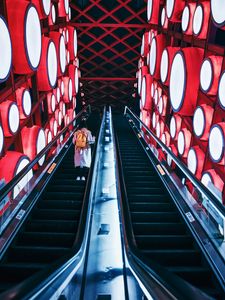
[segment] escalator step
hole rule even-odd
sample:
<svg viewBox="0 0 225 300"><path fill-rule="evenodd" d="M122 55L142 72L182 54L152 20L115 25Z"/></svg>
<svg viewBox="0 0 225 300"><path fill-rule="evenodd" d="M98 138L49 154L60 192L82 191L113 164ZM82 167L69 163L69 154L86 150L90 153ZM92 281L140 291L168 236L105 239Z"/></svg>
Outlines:
<svg viewBox="0 0 225 300"><path fill-rule="evenodd" d="M77 210L81 208L82 204L81 201L65 200L43 200L38 204L38 208L53 209L73 209Z"/></svg>
<svg viewBox="0 0 225 300"><path fill-rule="evenodd" d="M66 192L60 191L56 192L58 193L52 192L46 192L43 196L42 198L45 199L52 199L56 200L57 199L62 200L66 200L66 199L70 200L74 200L74 199L83 201L82 200L83 198L83 192L79 190L72 192L67 190Z"/></svg>
<svg viewBox="0 0 225 300"><path fill-rule="evenodd" d="M80 211L78 210L71 210L47 209L36 209L32 215L32 219L37 219L56 220L72 220L79 219L80 213Z"/></svg>
<svg viewBox="0 0 225 300"><path fill-rule="evenodd" d="M141 234L143 235L136 235L136 241L138 245L141 249L178 249L176 248L183 249L191 249L193 246L193 241L191 237L187 235L159 235L147 235Z"/></svg>
<svg viewBox="0 0 225 300"><path fill-rule="evenodd" d="M24 262L47 263L51 263L60 258L68 254L70 250L70 248L58 247L42 247L22 246L14 246L10 248L8 255L8 262L19 262L17 261Z"/></svg>
<svg viewBox="0 0 225 300"><path fill-rule="evenodd" d="M165 234L182 234L186 232L186 228L183 223L168 223L160 221L162 222L160 223L133 223L133 226L135 235L146 234L154 235Z"/></svg>
<svg viewBox="0 0 225 300"><path fill-rule="evenodd" d="M30 232L24 232L19 235L19 236L17 240L17 245L30 246L35 246L54 247L72 247L74 240L74 234L70 233L56 233Z"/></svg>
<svg viewBox="0 0 225 300"><path fill-rule="evenodd" d="M149 203L147 202L162 203L167 203L171 201L169 201L169 197L168 195L164 195L154 194L148 195L132 194L133 195L129 195L130 204L131 203L136 203L141 202Z"/></svg>
<svg viewBox="0 0 225 300"><path fill-rule="evenodd" d="M78 221L71 221L60 220L60 222L53 220L31 220L33 221L28 221L26 225L25 226L25 231L28 232L56 232L71 233L76 232L78 225Z"/></svg>
<svg viewBox="0 0 225 300"><path fill-rule="evenodd" d="M178 220L179 222L179 216L178 212L140 212L142 213L137 212L133 212L131 213L132 221L135 222L157 222L161 223L162 221L165 222L173 222L177 223Z"/></svg>
<svg viewBox="0 0 225 300"><path fill-rule="evenodd" d="M174 205L170 203L159 203L145 202L139 203L141 202L135 203L137 202L133 202L129 204L131 211L140 212L171 212L175 210L174 207Z"/></svg>

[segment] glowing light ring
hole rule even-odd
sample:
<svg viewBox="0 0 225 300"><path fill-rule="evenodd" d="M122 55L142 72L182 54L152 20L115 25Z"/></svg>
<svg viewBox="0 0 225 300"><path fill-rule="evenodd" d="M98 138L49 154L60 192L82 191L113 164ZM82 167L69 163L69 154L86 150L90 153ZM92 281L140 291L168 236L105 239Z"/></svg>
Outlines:
<svg viewBox="0 0 225 300"><path fill-rule="evenodd" d="M157 49L156 40L155 36L152 41L150 52L150 60L149 64L150 74L153 75L154 75L156 67L157 53Z"/></svg>
<svg viewBox="0 0 225 300"><path fill-rule="evenodd" d="M213 67L212 63L210 59L206 58L203 63L201 67L200 74L200 81L201 89L205 92L207 93L211 87L212 86L213 78Z"/></svg>
<svg viewBox="0 0 225 300"><path fill-rule="evenodd" d="M37 10L36 9L31 3L26 10L25 21L25 42L24 40L25 45L24 45L28 62L32 70L36 70L38 67L40 62L41 56L42 47L41 26Z"/></svg>
<svg viewBox="0 0 225 300"><path fill-rule="evenodd" d="M204 111L199 105L194 112L193 121L193 126L194 132L197 137L201 137L203 135L205 128L205 121L206 123Z"/></svg>
<svg viewBox="0 0 225 300"><path fill-rule="evenodd" d="M77 57L78 46L77 41L77 32L75 28L74 31L74 56Z"/></svg>
<svg viewBox="0 0 225 300"><path fill-rule="evenodd" d="M178 135L178 151L180 155L183 155L185 151L185 139L183 131L180 131Z"/></svg>
<svg viewBox="0 0 225 300"><path fill-rule="evenodd" d="M198 162L197 159L196 153L194 148L191 148L189 151L187 159L187 165L189 170L195 175L197 171Z"/></svg>
<svg viewBox="0 0 225 300"><path fill-rule="evenodd" d="M163 27L165 25L166 19L166 10L164 6L161 13L161 26Z"/></svg>
<svg viewBox="0 0 225 300"><path fill-rule="evenodd" d="M213 180L211 174L207 172L204 172L202 177L201 182L207 187L208 187L208 183L210 182L213 183Z"/></svg>
<svg viewBox="0 0 225 300"><path fill-rule="evenodd" d="M166 3L166 9L167 17L170 18L171 18L172 15L174 10L174 4L175 0L167 0Z"/></svg>
<svg viewBox="0 0 225 300"><path fill-rule="evenodd" d="M55 6L56 5L52 4L51 11L51 15L52 23L55 24L56 20L56 11Z"/></svg>
<svg viewBox="0 0 225 300"><path fill-rule="evenodd" d="M57 78L57 58L56 49L53 41L50 41L48 48L47 57L47 71L49 83L52 88L55 86Z"/></svg>
<svg viewBox="0 0 225 300"><path fill-rule="evenodd" d="M79 77L78 68L76 68L75 71L75 87L76 95L78 93L79 89Z"/></svg>
<svg viewBox="0 0 225 300"><path fill-rule="evenodd" d="M171 104L175 112L178 112L183 104L185 91L186 87L186 79L185 81L186 75L186 66L185 62L184 57L181 51L178 51L173 60L171 69L170 82L169 87Z"/></svg>
<svg viewBox="0 0 225 300"><path fill-rule="evenodd" d="M218 95L219 103L224 110L225 108L225 71L224 71L221 76L220 78L218 90Z"/></svg>
<svg viewBox="0 0 225 300"><path fill-rule="evenodd" d="M141 99L142 105L144 108L146 101L146 77L144 76L142 80L142 84L141 95Z"/></svg>
<svg viewBox="0 0 225 300"><path fill-rule="evenodd" d="M42 127L39 131L36 142L36 148L37 156L39 152L44 149L46 145L46 141L44 129L43 131ZM42 166L45 160L45 154L38 162L39 165Z"/></svg>
<svg viewBox="0 0 225 300"><path fill-rule="evenodd" d="M33 176L33 172L31 169L18 183L13 190L13 199L15 199L22 189L26 186L29 181ZM14 176L18 174L30 161L28 157L24 156L22 156L18 161L15 167L15 172Z"/></svg>
<svg viewBox="0 0 225 300"><path fill-rule="evenodd" d="M224 155L224 134L222 129L219 125L215 124L217 125L212 126L209 137L209 150L210 156L213 161L217 163L220 162Z"/></svg>
<svg viewBox="0 0 225 300"><path fill-rule="evenodd" d="M190 11L189 6L185 6L185 7L182 14L182 19L181 24L183 33L184 32L186 32L188 28L190 20Z"/></svg>
<svg viewBox="0 0 225 300"><path fill-rule="evenodd" d="M153 8L153 0L148 0L147 7L147 21L149 22L151 20Z"/></svg>
<svg viewBox="0 0 225 300"><path fill-rule="evenodd" d="M170 133L172 138L175 138L176 134L176 121L173 115L170 122Z"/></svg>
<svg viewBox="0 0 225 300"><path fill-rule="evenodd" d="M60 58L60 69L62 74L64 74L66 66L66 51L65 40L63 35L61 35L60 38L59 48L60 52L59 54Z"/></svg>
<svg viewBox="0 0 225 300"><path fill-rule="evenodd" d="M199 4L196 9L194 14L193 23L193 31L195 35L197 35L201 32L203 24L204 17L204 13L203 8L201 4Z"/></svg>
<svg viewBox="0 0 225 300"><path fill-rule="evenodd" d="M9 31L6 24L5 20L0 15L0 46L1 44L0 51L0 83L4 81L6 81L9 76L12 63L12 46Z"/></svg>
<svg viewBox="0 0 225 300"><path fill-rule="evenodd" d="M167 80L168 76L169 62L168 50L166 49L164 49L162 55L160 67L160 76L161 80L163 83Z"/></svg>
<svg viewBox="0 0 225 300"><path fill-rule="evenodd" d="M30 94L28 90L24 90L22 98L22 107L24 115L28 117L31 113L32 104L31 103L31 98Z"/></svg>
<svg viewBox="0 0 225 300"><path fill-rule="evenodd" d="M50 14L51 6L51 0L44 0L40 1L42 2L43 9L46 16L48 16Z"/></svg>
<svg viewBox="0 0 225 300"><path fill-rule="evenodd" d="M0 156L2 154L4 143L4 136L2 127L0 124Z"/></svg>
<svg viewBox="0 0 225 300"><path fill-rule="evenodd" d="M211 8L211 12L214 23L219 27L223 27L225 24L225 13L224 15L225 7L225 2L222 0L211 0L210 2Z"/></svg>
<svg viewBox="0 0 225 300"><path fill-rule="evenodd" d="M19 125L19 111L17 105L14 103L13 102L10 106L9 111L9 116L8 120L9 128L12 133L13 134L14 134L18 131Z"/></svg>

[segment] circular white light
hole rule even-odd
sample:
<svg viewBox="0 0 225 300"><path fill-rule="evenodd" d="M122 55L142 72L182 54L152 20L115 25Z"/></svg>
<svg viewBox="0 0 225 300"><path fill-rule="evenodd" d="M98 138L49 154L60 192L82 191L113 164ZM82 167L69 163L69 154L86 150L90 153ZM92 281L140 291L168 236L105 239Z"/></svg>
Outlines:
<svg viewBox="0 0 225 300"><path fill-rule="evenodd" d="M154 98L155 105L159 104L158 103L158 91L159 90L155 89Z"/></svg>
<svg viewBox="0 0 225 300"><path fill-rule="evenodd" d="M61 81L61 94L64 95L65 89L64 83L65 82Z"/></svg>
<svg viewBox="0 0 225 300"><path fill-rule="evenodd" d="M221 77L219 82L218 95L219 101L223 109L225 109L225 72L224 72Z"/></svg>
<svg viewBox="0 0 225 300"><path fill-rule="evenodd" d="M197 159L195 151L193 148L191 148L188 154L187 161L188 169L194 174L196 174L197 168Z"/></svg>
<svg viewBox="0 0 225 300"><path fill-rule="evenodd" d="M142 37L141 50L141 54L143 57L144 53L144 45L145 43L144 38L144 34Z"/></svg>
<svg viewBox="0 0 225 300"><path fill-rule="evenodd" d="M144 107L145 106L146 98L146 77L143 77L142 84L142 89L141 94L142 92L141 96L142 106Z"/></svg>
<svg viewBox="0 0 225 300"><path fill-rule="evenodd" d="M66 53L65 40L63 35L61 35L60 38L60 46L59 44L60 50L60 68L62 73L64 74L66 66Z"/></svg>
<svg viewBox="0 0 225 300"><path fill-rule="evenodd" d="M36 9L34 6L30 5L28 9L28 10L25 22L25 34L26 38L25 40L27 52L28 57L27 57L32 69L36 70L38 68L40 61L42 46L41 27L39 17Z"/></svg>
<svg viewBox="0 0 225 300"><path fill-rule="evenodd" d="M170 122L170 133L172 138L175 138L176 134L176 121L173 115Z"/></svg>
<svg viewBox="0 0 225 300"><path fill-rule="evenodd" d="M197 108L194 113L193 121L193 125L194 133L195 133L197 137L201 137L204 131L205 127L205 117L203 109L201 107L197 107Z"/></svg>
<svg viewBox="0 0 225 300"><path fill-rule="evenodd" d="M211 11L214 22L218 25L223 25L225 21L225 13L224 15L225 9L225 2L222 0L212 0L210 1L211 5Z"/></svg>
<svg viewBox="0 0 225 300"><path fill-rule="evenodd" d="M153 4L153 0L148 0L147 7L147 20L150 21L152 14Z"/></svg>
<svg viewBox="0 0 225 300"><path fill-rule="evenodd" d="M62 103L62 108L61 109L63 117L66 115L66 108L65 103Z"/></svg>
<svg viewBox="0 0 225 300"><path fill-rule="evenodd" d="M69 0L64 0L64 6L66 14L70 13L69 12Z"/></svg>
<svg viewBox="0 0 225 300"><path fill-rule="evenodd" d="M72 81L73 80L69 79L69 88L68 86L69 91L68 96L69 94L69 99L71 102L72 98Z"/></svg>
<svg viewBox="0 0 225 300"><path fill-rule="evenodd" d="M4 136L2 127L0 124L0 155L2 153L4 142Z"/></svg>
<svg viewBox="0 0 225 300"><path fill-rule="evenodd" d="M69 6L69 20L71 20L72 14L71 8Z"/></svg>
<svg viewBox="0 0 225 300"><path fill-rule="evenodd" d="M198 5L195 11L193 19L193 31L195 35L198 35L200 33L203 23L203 9L201 5Z"/></svg>
<svg viewBox="0 0 225 300"><path fill-rule="evenodd" d="M55 137L57 135L57 131L58 125L56 120L54 120L53 129L53 133Z"/></svg>
<svg viewBox="0 0 225 300"><path fill-rule="evenodd" d="M71 52L67 51L67 64L69 64L70 60L70 53Z"/></svg>
<svg viewBox="0 0 225 300"><path fill-rule="evenodd" d="M32 177L33 175L33 173L32 168L18 183L15 187L13 191L13 198L17 198L16 197L20 192L27 184ZM19 163L16 170L15 175L17 175L25 166L29 164L29 159L25 157L23 157L19 162Z"/></svg>
<svg viewBox="0 0 225 300"><path fill-rule="evenodd" d="M154 129L156 126L156 116L155 112L153 112L152 119L152 125Z"/></svg>
<svg viewBox="0 0 225 300"><path fill-rule="evenodd" d="M10 107L9 112L9 117L8 122L9 120L9 125L10 129L13 134L16 133L19 127L19 111L17 106L14 102Z"/></svg>
<svg viewBox="0 0 225 300"><path fill-rule="evenodd" d="M156 126L156 135L159 139L161 133L160 122L158 122Z"/></svg>
<svg viewBox="0 0 225 300"><path fill-rule="evenodd" d="M150 74L153 75L154 75L156 66L156 61L157 51L156 42L156 38L154 37L152 41L150 52L150 64L149 66L150 70Z"/></svg>
<svg viewBox="0 0 225 300"><path fill-rule="evenodd" d="M51 4L51 0L42 0L42 3L44 11L47 16L50 14Z"/></svg>
<svg viewBox="0 0 225 300"><path fill-rule="evenodd" d="M181 130L178 135L178 151L180 155L183 155L185 150L185 139L184 134Z"/></svg>
<svg viewBox="0 0 225 300"><path fill-rule="evenodd" d="M160 69L160 73L161 81L164 83L167 79L168 74L169 62L168 52L167 49L164 49L162 55Z"/></svg>
<svg viewBox="0 0 225 300"><path fill-rule="evenodd" d="M209 173L207 172L205 172L202 177L201 180L202 183L207 187L208 187L208 184L211 183L212 183L212 179Z"/></svg>
<svg viewBox="0 0 225 300"><path fill-rule="evenodd" d="M209 139L209 152L211 157L215 162L219 162L222 157L224 153L224 136L222 130L219 126L215 125L214 125L211 130L210 132Z"/></svg>
<svg viewBox="0 0 225 300"><path fill-rule="evenodd" d="M45 148L46 144L46 140L44 130L42 129L40 129L37 137L37 145L36 143L37 155L40 151L41 152L42 149ZM45 154L38 162L39 165L42 166L44 162L45 158Z"/></svg>
<svg viewBox="0 0 225 300"><path fill-rule="evenodd" d="M25 90L23 94L22 104L23 108L23 110L26 116L29 116L31 112L32 105L31 104L31 98L30 94L28 90Z"/></svg>
<svg viewBox="0 0 225 300"><path fill-rule="evenodd" d="M184 33L187 29L189 24L190 16L190 11L188 6L186 6L183 11L182 16L182 23L181 21L182 31L184 31Z"/></svg>
<svg viewBox="0 0 225 300"><path fill-rule="evenodd" d="M63 119L62 113L59 109L58 116L58 125L61 126L62 122L62 117Z"/></svg>
<svg viewBox="0 0 225 300"><path fill-rule="evenodd" d="M76 95L78 93L79 89L79 77L78 68L75 68L75 87Z"/></svg>
<svg viewBox="0 0 225 300"><path fill-rule="evenodd" d="M11 41L8 29L4 20L0 15L0 46L1 44L0 51L0 82L4 81L8 78L11 67L12 59L12 50Z"/></svg>
<svg viewBox="0 0 225 300"><path fill-rule="evenodd" d="M161 139L161 140L165 145L166 143L166 138L165 133L163 133Z"/></svg>
<svg viewBox="0 0 225 300"><path fill-rule="evenodd" d="M151 96L154 97L155 90L155 86L153 82L151 86Z"/></svg>
<svg viewBox="0 0 225 300"><path fill-rule="evenodd" d="M170 94L170 100L174 111L179 111L180 108L182 104L184 96L185 88L186 83L185 82L186 77L185 70L186 69L185 62L180 52L178 52L175 56L172 63L171 71L169 88Z"/></svg>
<svg viewBox="0 0 225 300"><path fill-rule="evenodd" d="M171 155L168 154L167 157L167 162L170 167L172 164L172 160L173 162ZM169 147L169 151L170 149L172 151L171 147Z"/></svg>
<svg viewBox="0 0 225 300"><path fill-rule="evenodd" d="M56 92L57 97L56 98L58 104L60 101L61 94L60 89L61 88L57 87Z"/></svg>
<svg viewBox="0 0 225 300"><path fill-rule="evenodd" d="M165 23L166 19L166 11L164 7L163 8L161 14L161 26L163 27Z"/></svg>
<svg viewBox="0 0 225 300"><path fill-rule="evenodd" d="M51 97L51 108L52 112L54 112L56 107L56 99L54 94L52 94Z"/></svg>
<svg viewBox="0 0 225 300"><path fill-rule="evenodd" d="M167 16L169 19L172 15L174 7L174 1L176 0L167 0L166 3L166 8Z"/></svg>
<svg viewBox="0 0 225 300"><path fill-rule="evenodd" d="M163 110L163 101L162 96L160 96L158 106L159 113L162 114Z"/></svg>
<svg viewBox="0 0 225 300"><path fill-rule="evenodd" d="M75 29L74 30L74 56L77 57L77 47L78 49L77 40L77 33Z"/></svg>
<svg viewBox="0 0 225 300"><path fill-rule="evenodd" d="M54 43L55 42L50 41L48 49L47 58L47 70L48 74L49 82L52 88L55 86L57 78L57 58L56 49Z"/></svg>
<svg viewBox="0 0 225 300"><path fill-rule="evenodd" d="M209 59L205 59L201 67L200 74L200 84L203 91L207 92L209 89L212 83L213 70L212 69L212 64L211 64Z"/></svg>
<svg viewBox="0 0 225 300"><path fill-rule="evenodd" d="M48 132L47 139L47 143L50 143L52 140L52 134L50 130Z"/></svg>
<svg viewBox="0 0 225 300"><path fill-rule="evenodd" d="M55 24L56 20L56 11L55 6L56 5L52 4L51 13L52 23Z"/></svg>

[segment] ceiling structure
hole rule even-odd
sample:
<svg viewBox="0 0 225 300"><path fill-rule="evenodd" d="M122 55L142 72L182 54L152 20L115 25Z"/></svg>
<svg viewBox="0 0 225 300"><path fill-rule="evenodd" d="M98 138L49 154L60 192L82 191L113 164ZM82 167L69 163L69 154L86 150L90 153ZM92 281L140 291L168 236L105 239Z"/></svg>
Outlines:
<svg viewBox="0 0 225 300"><path fill-rule="evenodd" d="M72 17L71 24L77 28L78 38L78 53L80 61L81 79L82 84L81 91L83 97L82 101L95 107L102 107L107 104L118 110L122 110L124 106L132 104L135 100L132 96L135 92L134 86L138 60L140 55L140 51L142 36L147 26L146 17L146 0L72 0L70 4L72 11Z"/></svg>

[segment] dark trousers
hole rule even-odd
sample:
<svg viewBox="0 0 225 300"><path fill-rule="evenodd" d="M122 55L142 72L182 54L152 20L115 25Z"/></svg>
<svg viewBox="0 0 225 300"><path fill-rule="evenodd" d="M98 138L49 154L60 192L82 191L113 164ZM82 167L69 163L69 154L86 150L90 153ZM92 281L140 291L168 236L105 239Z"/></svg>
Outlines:
<svg viewBox="0 0 225 300"><path fill-rule="evenodd" d="M83 168L79 167L77 167L75 168L76 172L76 175L82 177L82 176L87 177L89 169L88 167L81 167Z"/></svg>

